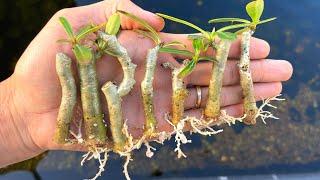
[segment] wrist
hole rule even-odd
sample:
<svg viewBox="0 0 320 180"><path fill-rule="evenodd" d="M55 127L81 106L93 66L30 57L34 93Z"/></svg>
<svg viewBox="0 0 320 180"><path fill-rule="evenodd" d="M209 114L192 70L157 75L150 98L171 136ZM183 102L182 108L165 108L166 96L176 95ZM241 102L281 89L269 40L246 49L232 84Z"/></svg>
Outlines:
<svg viewBox="0 0 320 180"><path fill-rule="evenodd" d="M0 155L1 153L0 162L0 168L4 166L25 160L35 156L42 152L40 148L37 147L30 136L27 126L22 118L24 117L22 112L18 110L15 101L15 93L16 89L13 77L11 77L6 80L0 83L0 145Z"/></svg>

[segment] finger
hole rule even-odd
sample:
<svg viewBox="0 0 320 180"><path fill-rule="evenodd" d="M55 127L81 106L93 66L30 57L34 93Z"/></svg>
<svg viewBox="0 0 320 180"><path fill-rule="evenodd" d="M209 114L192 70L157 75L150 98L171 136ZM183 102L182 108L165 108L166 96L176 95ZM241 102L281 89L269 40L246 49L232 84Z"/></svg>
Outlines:
<svg viewBox="0 0 320 180"><path fill-rule="evenodd" d="M281 93L282 89L282 85L279 81L274 83L258 83L254 84L254 94L257 102L264 99L273 97ZM221 106L223 107L241 103L243 98L242 89L240 86L227 86L222 88L221 97L220 102L221 100ZM196 108L197 97L197 93L196 88L189 88L190 95L188 97L185 102L185 109L189 109ZM202 87L201 90L202 98L200 106L203 108L206 106L207 98L208 100L208 87Z"/></svg>
<svg viewBox="0 0 320 180"><path fill-rule="evenodd" d="M54 144L48 148L51 150L60 150L75 151L85 152L88 151L88 147L84 146L86 145L75 144L63 145L58 144Z"/></svg>
<svg viewBox="0 0 320 180"><path fill-rule="evenodd" d="M121 0L118 6L118 10L120 10L125 11L134 15L144 20L155 29L155 30L160 31L164 28L164 20L160 17L151 12L144 10L129 0ZM132 29L145 29L141 24L123 15L121 15L122 20L121 24L123 29L131 30ZM107 17L112 13L108 8L106 11ZM108 3L108 0L104 2Z"/></svg>
<svg viewBox="0 0 320 180"><path fill-rule="evenodd" d="M58 12L51 20L56 25L59 23L58 18L62 16L66 17L72 25L75 30L79 29L80 27L90 23L100 24L106 22L107 20L114 12L113 8L116 1L112 0L113 1L104 1L85 6L78 7L72 8L64 9ZM137 16L149 23L155 30L160 31L164 28L164 20L160 17L148 11L144 10L129 0L120 0L116 9L128 12ZM139 28L140 30L145 28L135 21L125 16L121 15L121 23L122 29L130 30Z"/></svg>
<svg viewBox="0 0 320 180"><path fill-rule="evenodd" d="M268 43L264 40L252 37L251 41L251 45L250 52L251 59L260 59L265 58L269 55L270 51L270 47ZM160 35L163 41L167 43L174 41L177 41L182 43L186 45L186 46L189 51L193 51L192 44L187 34L179 34L161 33ZM229 53L229 57L232 58L239 58L241 53L240 48L241 42L240 44L240 39L235 40L232 45ZM210 48L209 49L205 55L208 56L212 56L214 55L214 51ZM182 59L189 58L181 55L174 55L175 59L176 58ZM180 47L176 47L176 48L180 49L182 48Z"/></svg>
<svg viewBox="0 0 320 180"><path fill-rule="evenodd" d="M280 60L262 60L260 61L252 61L250 65L250 69L252 74L253 82L272 82L287 81L292 76L293 70L292 65L288 61ZM198 63L196 68L192 74L186 78L186 83L190 85L208 86L211 76L212 64L208 62L204 62L202 63ZM226 67L224 74L223 83L224 86L230 85L234 85L239 84L240 80L238 64L238 61L228 61Z"/></svg>

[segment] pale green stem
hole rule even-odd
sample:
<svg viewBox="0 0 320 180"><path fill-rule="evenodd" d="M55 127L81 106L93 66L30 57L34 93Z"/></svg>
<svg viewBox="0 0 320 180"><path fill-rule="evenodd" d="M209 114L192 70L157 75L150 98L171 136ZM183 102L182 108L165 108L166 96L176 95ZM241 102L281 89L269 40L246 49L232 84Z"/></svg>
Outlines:
<svg viewBox="0 0 320 180"><path fill-rule="evenodd" d="M85 137L86 142L92 145L101 145L105 144L107 139L106 134L106 129L105 125L103 121L104 116L101 109L100 96L98 88L98 81L96 69L95 60L91 59L83 62L78 61L78 68L80 79L80 83L81 97L83 112L85 132L86 136Z"/></svg>
<svg viewBox="0 0 320 180"><path fill-rule="evenodd" d="M161 47L157 46L154 48L149 50L146 59L146 66L145 75L143 80L141 84L141 89L143 102L145 117L145 124L144 133L148 136L152 136L156 128L157 122L156 115L155 117L154 107L153 96L154 94L153 89L153 85L154 75L156 67L159 49Z"/></svg>
<svg viewBox="0 0 320 180"><path fill-rule="evenodd" d="M115 56L119 59L118 60L122 67L124 76L123 79L118 88L118 93L120 97L122 97L128 94L134 86L135 82L134 76L135 74L136 65L132 63L131 59L125 48L118 42L117 37L113 35L109 35L100 31L98 36L106 42L106 51Z"/></svg>
<svg viewBox="0 0 320 180"><path fill-rule="evenodd" d="M185 100L188 95L188 92L185 85L183 81L184 77L179 77L179 73L180 73L183 68L184 70L185 65L179 68L175 68L172 73L172 92L173 90L172 99L172 122L175 126L183 119L184 113L184 106Z"/></svg>
<svg viewBox="0 0 320 180"><path fill-rule="evenodd" d="M56 56L56 69L60 82L62 89L62 97L57 119L57 127L55 131L54 140L56 143L60 144L64 144L68 142L69 132L70 128L70 124L72 120L73 116L74 109L76 104L76 99L77 97L75 80L72 73L72 60L66 55L62 53L58 53Z"/></svg>
<svg viewBox="0 0 320 180"><path fill-rule="evenodd" d="M106 98L108 106L110 122L110 127L113 139L114 145L114 150L117 151L123 152L127 141L127 139L124 133L122 132L124 123L122 115L121 104L121 99L117 91L117 86L115 85L111 82L107 82L102 88L102 90Z"/></svg>
<svg viewBox="0 0 320 180"><path fill-rule="evenodd" d="M258 109L256 105L256 102L254 94L253 82L250 70L250 41L252 32L251 31L247 31L242 33L241 48L241 56L239 66L240 80L240 84L242 88L243 92L244 104L244 110L246 117L243 122L250 125L256 123L256 116L259 110Z"/></svg>
<svg viewBox="0 0 320 180"><path fill-rule="evenodd" d="M210 82L209 83L209 92L208 99L205 110L205 116L209 118L215 118L219 116L220 112L220 108L221 104L220 103L223 78L225 68L228 57L228 56L232 42L227 40L221 40L218 45L216 54L216 58L217 62L213 63Z"/></svg>

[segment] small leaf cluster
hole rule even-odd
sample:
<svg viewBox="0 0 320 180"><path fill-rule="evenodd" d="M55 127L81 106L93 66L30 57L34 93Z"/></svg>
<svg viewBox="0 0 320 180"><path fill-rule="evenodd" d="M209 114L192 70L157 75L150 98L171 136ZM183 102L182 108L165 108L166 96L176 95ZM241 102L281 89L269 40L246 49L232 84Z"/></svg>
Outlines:
<svg viewBox="0 0 320 180"><path fill-rule="evenodd" d="M210 20L209 23L230 23L233 24L222 28L224 30L239 29L241 29L236 32L236 34L240 34L245 31L250 30L255 31L257 26L258 25L262 24L267 23L276 19L275 17L266 19L267 20L261 20L262 15L264 11L264 0L254 0L246 5L246 11L251 20L252 21L248 20L239 18L219 18Z"/></svg>
<svg viewBox="0 0 320 180"><path fill-rule="evenodd" d="M64 17L60 17L59 20L65 31L68 37L68 39L64 39L58 40L58 42L63 43L68 43L72 45L72 50L76 58L79 62L87 62L98 58L97 56L101 57L101 53L105 51L106 45L105 47L105 42L99 39L96 40L96 45L99 52L95 54L93 52L93 48L88 46L81 42L89 35L101 30L104 26L106 34L115 35L119 32L120 28L120 16L118 13L114 13L108 20L107 23L104 23L100 25L89 24L81 28L75 33L70 24L68 20Z"/></svg>
<svg viewBox="0 0 320 180"><path fill-rule="evenodd" d="M182 77L189 75L194 69L199 60L199 56L202 52L206 52L209 47L216 48L216 44L215 40L217 37L222 40L234 41L237 37L237 34L240 34L245 31L251 30L252 32L256 29L257 25L263 24L272 21L277 18L271 18L264 20L260 20L264 10L264 0L254 0L246 5L246 9L247 13L251 19L251 21L245 19L237 18L223 18L213 19L208 22L211 23L230 23L232 24L217 30L214 27L211 32L204 30L196 25L184 20L164 14L158 13L156 14L164 18L178 23L183 24L192 28L199 32L198 34L193 34L188 37L192 39L194 52L192 60L186 65L179 75ZM235 32L230 32L234 30L239 30Z"/></svg>
<svg viewBox="0 0 320 180"><path fill-rule="evenodd" d="M182 49L184 50L173 48L178 46L186 49L186 45L182 44L181 42L175 41L170 42L166 43L162 42L159 33L144 20L130 13L118 10L118 12L132 19L137 22L148 31L140 30L135 30L136 32L145 36L153 40L156 45L160 47L159 52L166 53L182 55L189 58L193 58L196 54L198 54L196 59L201 60L208 60L212 61L214 59L210 58L212 57L200 56L200 49L204 48L199 43L201 42L196 43L199 51L198 53L194 53L184 49Z"/></svg>

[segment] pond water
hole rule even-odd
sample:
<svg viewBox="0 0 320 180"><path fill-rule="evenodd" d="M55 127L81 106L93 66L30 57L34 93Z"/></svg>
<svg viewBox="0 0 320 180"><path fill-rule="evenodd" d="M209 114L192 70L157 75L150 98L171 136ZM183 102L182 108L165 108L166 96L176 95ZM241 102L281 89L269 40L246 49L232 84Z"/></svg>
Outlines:
<svg viewBox="0 0 320 180"><path fill-rule="evenodd" d="M265 25L259 28L255 36L265 39L270 43L272 48L270 58L288 60L293 64L295 72L292 80L284 84L283 94L287 101L278 105L279 109L277 113L281 120L270 120L266 126L260 122L255 127L245 127L239 124L234 127L226 127L224 133L210 138L205 138L197 136L191 136L193 144L184 146L188 159L177 160L172 150L174 146L174 142L169 142L157 152L154 158L150 160L144 157L144 150L135 153L134 160L128 168L133 179L163 178L178 177L199 177L253 175L267 175L276 174L315 173L320 172L320 113L318 104L320 103L320 79L319 75L320 67L320 37L319 33L320 25L318 21L320 17L320 1L314 0L267 0L265 17L279 17L276 21ZM205 22L214 17L230 17L237 16L246 17L243 8L247 1L241 0L230 0L226 1L216 0L173 0L150 1L137 0L135 2L144 8L154 12L160 12L189 20L203 27L210 28ZM38 164L34 174L17 170L22 169L30 169L30 166L18 167L13 172L0 174L0 179L31 179L40 176L44 179L82 179L92 176L95 172L97 166L93 162L82 168L79 164L81 153L65 152L48 152L48 154L38 158ZM115 156L111 156L111 161L108 162L108 169L100 179L122 179L121 166L123 160ZM172 23L168 23L165 31L176 33L193 32L183 26ZM96 1L77 0L78 5L82 5ZM27 42L21 42L19 48L24 49ZM1 77L5 78L10 72L2 72ZM69 4L60 4L56 7L69 6L73 3ZM10 59L14 59L20 55L15 54Z"/></svg>

